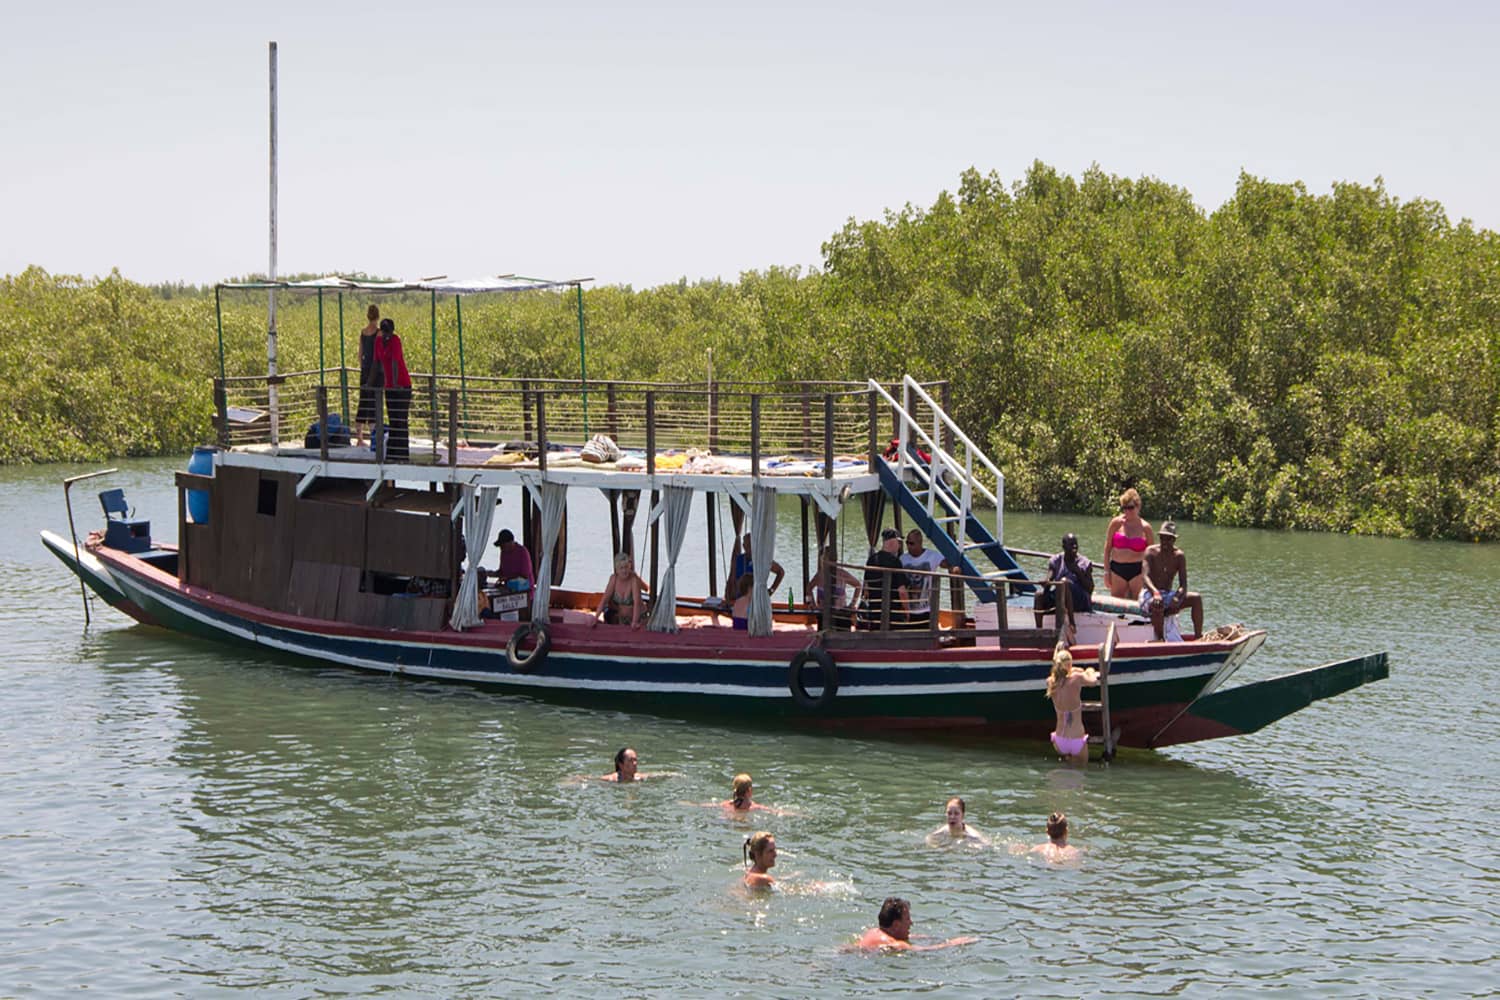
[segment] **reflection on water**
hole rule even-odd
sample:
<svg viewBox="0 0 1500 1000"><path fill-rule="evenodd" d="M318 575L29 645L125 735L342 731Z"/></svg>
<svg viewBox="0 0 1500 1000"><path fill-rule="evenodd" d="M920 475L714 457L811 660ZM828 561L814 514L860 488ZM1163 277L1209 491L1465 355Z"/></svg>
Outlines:
<svg viewBox="0 0 1500 1000"><path fill-rule="evenodd" d="M0 900L14 930L0 945L8 992L50 994L83 984L108 995L233 989L485 996L531 988L599 994L925 990L994 994L1167 993L1194 987L1277 988L1292 994L1477 993L1491 988L1497 871L1494 854L1469 846L1498 806L1492 609L1472 599L1500 584L1495 548L1182 527L1194 586L1209 595L1209 619L1269 625L1273 639L1246 671L1252 678L1376 648L1392 649L1393 679L1298 714L1256 736L1144 754L1080 771L1055 765L1042 746L835 738L568 708L479 691L305 666L136 627L108 611L84 634L76 589L35 541L35 530L58 525L58 470L6 471L0 510L15 530L1 548L0 619L10 652L0 728ZM978 945L935 954L885 958L840 953L891 893L911 899L918 934L978 934ZM791 883L829 882L838 892L740 893L742 839L764 824L785 852L775 874ZM1064 810L1086 855L1078 867L1049 867L1009 853L1008 845L1041 842L1045 815ZM723 799L731 774L752 772L758 798L798 814L736 823L688 803ZM956 792L994 849L938 851L923 843ZM1102 537L1104 520L1010 515L1013 543L1048 549L1065 529ZM621 787L567 778L607 772L620 745L637 748L643 769L681 771L681 777ZM128 470L135 503L169 526L176 507L147 464ZM1415 591L1423 600L1402 608L1390 597Z"/></svg>

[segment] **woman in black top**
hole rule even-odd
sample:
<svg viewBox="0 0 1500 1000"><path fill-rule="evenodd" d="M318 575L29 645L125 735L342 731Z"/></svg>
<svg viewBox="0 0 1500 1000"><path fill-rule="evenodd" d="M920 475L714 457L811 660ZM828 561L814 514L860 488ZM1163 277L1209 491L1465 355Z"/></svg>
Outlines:
<svg viewBox="0 0 1500 1000"><path fill-rule="evenodd" d="M381 367L374 362L375 339L379 331L379 308L372 304L367 311L368 325L360 332L360 386L358 406L355 418L356 430L356 444L361 444L371 433L376 414L376 391L383 383Z"/></svg>

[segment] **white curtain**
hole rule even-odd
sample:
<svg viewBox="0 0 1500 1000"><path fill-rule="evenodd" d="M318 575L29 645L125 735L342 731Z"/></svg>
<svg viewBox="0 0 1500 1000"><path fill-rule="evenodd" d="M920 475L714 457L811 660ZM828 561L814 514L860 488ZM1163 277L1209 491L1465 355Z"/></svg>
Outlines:
<svg viewBox="0 0 1500 1000"><path fill-rule="evenodd" d="M546 481L535 492L541 512L541 535L535 543L541 548L540 565L536 574L536 585L532 613L533 622L547 622L550 609L550 593L553 556L566 502L566 485Z"/></svg>
<svg viewBox="0 0 1500 1000"><path fill-rule="evenodd" d="M685 487L666 486L664 493L664 514L666 522L666 533L668 564L659 581L657 593L653 595L652 613L646 627L651 631L673 633L678 631L675 610L676 599L675 568L686 534L694 491Z"/></svg>
<svg viewBox="0 0 1500 1000"><path fill-rule="evenodd" d="M478 606L478 585L479 569L489 536L499 492L496 486L477 488L470 483L463 486L459 505L464 524L464 539L467 556L467 566L449 620L449 626L457 632L481 623Z"/></svg>
<svg viewBox="0 0 1500 1000"><path fill-rule="evenodd" d="M772 631L771 599L767 586L774 554L776 507L776 490L758 485L753 488L750 513L751 529L751 547L753 563L753 584L748 611L747 630L751 636L769 636Z"/></svg>

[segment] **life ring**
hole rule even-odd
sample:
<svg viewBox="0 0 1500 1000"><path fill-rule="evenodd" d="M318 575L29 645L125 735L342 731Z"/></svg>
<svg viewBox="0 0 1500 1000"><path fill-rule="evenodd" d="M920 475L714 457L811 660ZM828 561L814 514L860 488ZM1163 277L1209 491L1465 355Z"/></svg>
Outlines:
<svg viewBox="0 0 1500 1000"><path fill-rule="evenodd" d="M836 696L838 688L838 671L830 654L822 648L814 646L798 652L791 660L789 666L788 685L795 702L801 707L809 709L823 708ZM809 661L815 661L822 674L822 692L816 696L809 695L801 674Z"/></svg>
<svg viewBox="0 0 1500 1000"><path fill-rule="evenodd" d="M520 625L513 633L506 647L506 657L509 664L516 672L530 673L538 669L547 658L551 643L549 627L544 623L527 622ZM521 643L534 633L535 639L535 648L528 654L521 649Z"/></svg>

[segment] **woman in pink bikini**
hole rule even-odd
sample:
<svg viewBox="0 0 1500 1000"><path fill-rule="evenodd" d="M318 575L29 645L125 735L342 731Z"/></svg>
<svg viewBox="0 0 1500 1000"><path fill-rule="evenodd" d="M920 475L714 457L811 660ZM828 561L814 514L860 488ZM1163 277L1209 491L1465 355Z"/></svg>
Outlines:
<svg viewBox="0 0 1500 1000"><path fill-rule="evenodd" d="M1120 513L1112 519L1107 529L1104 551L1105 584L1112 596L1137 600L1144 585L1143 564L1145 550L1154 542L1152 526L1140 517L1141 499L1136 489L1130 487L1120 497Z"/></svg>
<svg viewBox="0 0 1500 1000"><path fill-rule="evenodd" d="M1058 648L1054 654L1052 670L1047 681L1046 696L1053 701L1056 714L1056 726L1050 737L1057 752L1072 763L1083 764L1088 763L1088 736L1082 720L1082 688L1098 684L1098 674L1093 668L1081 669L1074 667L1071 655L1065 648Z"/></svg>

